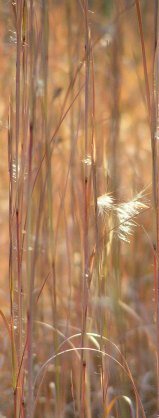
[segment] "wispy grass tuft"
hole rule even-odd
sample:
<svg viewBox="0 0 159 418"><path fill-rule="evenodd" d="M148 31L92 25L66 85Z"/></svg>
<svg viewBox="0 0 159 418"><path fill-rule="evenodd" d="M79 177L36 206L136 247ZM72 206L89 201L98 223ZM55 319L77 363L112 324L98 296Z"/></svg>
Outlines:
<svg viewBox="0 0 159 418"><path fill-rule="evenodd" d="M133 199L127 202L121 203L120 204L116 203L114 197L110 194L106 194L102 195L97 198L98 213L103 217L110 215L113 215L114 217L115 226L113 228L115 233L118 238L125 242L129 242L129 237L134 233L134 227L136 227L135 218L146 209L150 209L145 199L144 192L142 191L136 195ZM107 223L107 218L106 221Z"/></svg>
<svg viewBox="0 0 159 418"><path fill-rule="evenodd" d="M136 228L135 218L146 209L150 208L149 207L145 202L144 204L144 196L142 192L138 193L135 198L127 202L117 205L116 210L117 218L119 222L119 226L117 226L117 235L121 240L129 242L130 236L131 235L133 235L134 229L135 226Z"/></svg>
<svg viewBox="0 0 159 418"><path fill-rule="evenodd" d="M103 215L108 214L113 210L115 210L115 200L111 194L106 194L99 196L97 199L97 203L99 215Z"/></svg>

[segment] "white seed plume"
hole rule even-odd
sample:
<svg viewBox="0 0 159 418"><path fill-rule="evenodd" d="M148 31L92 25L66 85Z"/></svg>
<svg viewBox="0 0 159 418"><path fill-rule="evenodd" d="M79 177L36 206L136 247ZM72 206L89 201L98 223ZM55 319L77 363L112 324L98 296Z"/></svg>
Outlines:
<svg viewBox="0 0 159 418"><path fill-rule="evenodd" d="M140 200L144 198L142 192L138 194L135 198L128 202L119 204L116 208L116 212L118 221L117 229L116 230L118 238L124 241L129 242L129 236L133 234L133 229L136 225L136 223L134 219L136 216L140 214L140 212L148 207L145 203Z"/></svg>
<svg viewBox="0 0 159 418"><path fill-rule="evenodd" d="M90 155L87 155L82 161L82 163L86 165L91 166L92 162L92 159Z"/></svg>
<svg viewBox="0 0 159 418"><path fill-rule="evenodd" d="M97 198L97 204L99 215L102 215L107 214L112 210L114 209L114 198L109 194L105 194L100 196Z"/></svg>
<svg viewBox="0 0 159 418"><path fill-rule="evenodd" d="M114 216L114 226L112 230L117 237L123 241L129 242L129 238L133 233L133 228L137 225L135 221L136 216L140 214L143 210L148 208L148 206L143 200L144 198L143 191L138 193L135 198L127 202L121 203L117 205L114 200L111 194L106 194L102 195L97 198L97 203L98 211L99 215L110 215L110 211Z"/></svg>

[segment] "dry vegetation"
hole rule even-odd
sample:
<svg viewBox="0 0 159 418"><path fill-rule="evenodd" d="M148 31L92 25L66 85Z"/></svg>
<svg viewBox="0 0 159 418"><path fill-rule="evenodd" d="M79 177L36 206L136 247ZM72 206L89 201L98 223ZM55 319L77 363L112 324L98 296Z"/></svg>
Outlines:
<svg viewBox="0 0 159 418"><path fill-rule="evenodd" d="M158 106L158 0L16 0L4 0L0 4L0 56L1 60L0 81L0 149L1 153L0 164L0 278L1 282L0 295L0 352L0 418L156 418L159 414L159 274L158 261L159 253L158 176L158 141L159 137Z"/></svg>

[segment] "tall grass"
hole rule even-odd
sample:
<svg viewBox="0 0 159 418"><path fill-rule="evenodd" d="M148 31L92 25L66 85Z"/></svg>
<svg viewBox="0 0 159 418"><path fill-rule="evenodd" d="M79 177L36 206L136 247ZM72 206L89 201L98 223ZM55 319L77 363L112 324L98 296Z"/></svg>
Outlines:
<svg viewBox="0 0 159 418"><path fill-rule="evenodd" d="M2 131L2 139L8 133L8 180L6 165L3 169L4 185L8 188L9 214L8 219L2 214L9 251L6 256L8 264L5 275L9 283L9 289L5 296L7 301L0 311L3 342L1 373L2 379L1 387L5 401L0 400L0 414L7 417L26 418L60 417L153 418L159 415L159 362L158 235L158 2L95 1L86 0L59 2L47 0L19 0L5 4L5 12L8 20L3 29L13 34L8 46L12 59L12 83L9 87L9 99L2 96L7 110L3 117L7 117L7 130ZM149 34L150 25L154 29L151 40ZM2 152L2 160L6 152L5 148Z"/></svg>

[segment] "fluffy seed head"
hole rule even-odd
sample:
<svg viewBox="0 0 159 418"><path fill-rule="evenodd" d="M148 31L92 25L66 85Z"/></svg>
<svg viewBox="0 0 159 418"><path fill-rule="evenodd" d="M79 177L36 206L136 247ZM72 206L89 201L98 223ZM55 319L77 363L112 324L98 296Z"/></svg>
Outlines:
<svg viewBox="0 0 159 418"><path fill-rule="evenodd" d="M143 210L148 208L148 206L145 202L143 191L138 193L135 198L127 202L116 204L115 203L114 199L111 194L104 194L98 197L97 200L98 211L99 215L110 215L110 211L114 216L114 226L113 231L118 238L125 242L129 242L129 237L133 234L133 230L136 225L135 217L140 214Z"/></svg>
<svg viewBox="0 0 159 418"><path fill-rule="evenodd" d="M92 162L92 159L90 155L87 155L82 161L82 163L86 165L91 166Z"/></svg>
<svg viewBox="0 0 159 418"><path fill-rule="evenodd" d="M114 209L115 202L114 204L114 198L109 194L105 194L100 196L97 198L97 204L98 210L100 215L108 214L110 211Z"/></svg>
<svg viewBox="0 0 159 418"><path fill-rule="evenodd" d="M116 208L116 212L119 224L118 223L117 230L117 234L118 238L124 241L129 242L129 236L133 234L133 229L136 225L136 223L134 219L137 215L139 215L141 211L149 207L140 199L143 199L143 194L142 192L138 194L135 198L128 202L119 204Z"/></svg>

